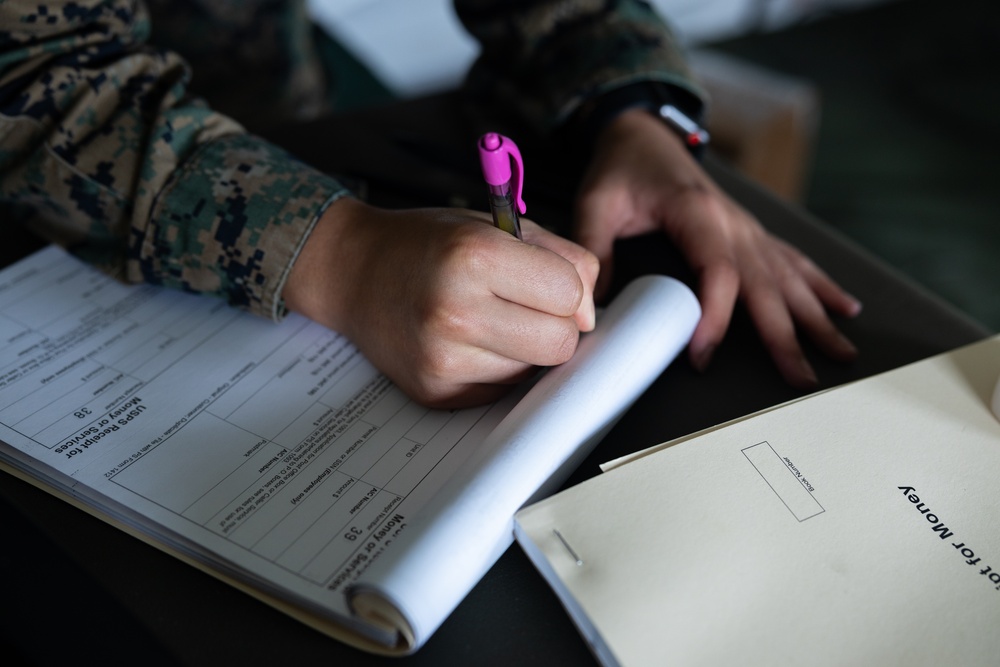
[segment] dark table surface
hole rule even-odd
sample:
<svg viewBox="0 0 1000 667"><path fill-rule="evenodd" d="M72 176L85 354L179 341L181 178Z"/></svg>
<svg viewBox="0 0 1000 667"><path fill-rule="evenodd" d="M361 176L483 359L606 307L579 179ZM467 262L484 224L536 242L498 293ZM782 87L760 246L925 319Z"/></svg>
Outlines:
<svg viewBox="0 0 1000 667"><path fill-rule="evenodd" d="M281 665L314 663L348 665L586 665L595 662L553 594L516 545L507 551L425 646L413 656L399 659L368 655L334 641L234 589L9 475L0 474L0 520L4 533L0 564L6 574L0 625L0 663L67 664L71 659L103 664L218 664ZM474 138L487 127L449 94L356 115L347 122L309 124L268 134L310 163L363 180L371 202L384 205L461 205L483 208L482 183L476 177ZM865 377L980 339L990 332L924 291L803 212L773 198L717 163L708 166L721 185L774 232L802 249L865 304L862 315L841 325L862 352L857 362L837 365L807 348L824 388ZM782 382L742 309L737 311L730 331L707 373L698 373L681 357L657 380L570 478L569 485L596 475L605 461L802 395ZM573 172L529 140L522 146L528 175L525 196L532 219L561 228L568 219ZM661 236L648 236L618 244L616 284L648 272L667 273L692 281L679 256ZM4 264L40 245L36 240L15 233L0 253Z"/></svg>

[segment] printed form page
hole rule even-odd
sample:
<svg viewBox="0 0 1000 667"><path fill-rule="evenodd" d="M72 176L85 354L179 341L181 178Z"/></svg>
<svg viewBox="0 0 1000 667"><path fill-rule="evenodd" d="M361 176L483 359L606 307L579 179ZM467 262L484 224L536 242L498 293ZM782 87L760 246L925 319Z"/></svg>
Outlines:
<svg viewBox="0 0 1000 667"><path fill-rule="evenodd" d="M236 565L237 578L274 582L297 593L302 601L350 617L342 590L368 568L407 525L408 518L510 409L514 396L501 405L462 411L434 411L411 402L339 335L294 314L278 325L234 310L220 301L147 286L124 286L51 246L0 273L0 433L4 457L13 467L28 471L189 553L213 560L212 552Z"/></svg>

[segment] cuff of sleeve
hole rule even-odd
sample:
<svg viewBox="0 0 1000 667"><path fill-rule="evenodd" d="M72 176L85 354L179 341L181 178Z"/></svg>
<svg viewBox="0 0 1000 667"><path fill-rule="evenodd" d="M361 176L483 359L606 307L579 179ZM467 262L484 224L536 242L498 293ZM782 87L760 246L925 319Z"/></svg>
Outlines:
<svg viewBox="0 0 1000 667"><path fill-rule="evenodd" d="M292 266L314 225L327 206L349 192L339 182L305 165L278 148L250 135L235 135L206 143L183 164L156 200L146 229L132 229L127 277L191 292L219 296L236 306L277 321L286 314L281 292Z"/></svg>
<svg viewBox="0 0 1000 667"><path fill-rule="evenodd" d="M629 83L606 91L582 104L561 128L558 133L564 141L572 142L583 148L591 148L600 132L624 111L639 107L661 118L663 106L669 106L682 115L689 131L700 130L698 136L707 141L707 134L700 127L704 109L704 100L686 88L654 80ZM696 155L700 156L704 147L704 141L696 146ZM679 126L671 126L676 131L681 134Z"/></svg>

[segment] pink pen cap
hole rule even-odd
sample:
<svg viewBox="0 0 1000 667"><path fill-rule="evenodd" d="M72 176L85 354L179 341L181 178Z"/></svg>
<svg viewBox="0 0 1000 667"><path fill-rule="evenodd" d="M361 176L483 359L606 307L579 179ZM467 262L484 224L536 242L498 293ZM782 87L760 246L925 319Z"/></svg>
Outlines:
<svg viewBox="0 0 1000 667"><path fill-rule="evenodd" d="M490 186L500 186L507 185L511 187L518 211L523 215L526 211L526 206L522 198L523 180L523 162L519 149L511 139L494 132L483 134L479 142L479 153L484 179ZM511 182L516 175L516 186ZM514 164L512 169L512 159Z"/></svg>
<svg viewBox="0 0 1000 667"><path fill-rule="evenodd" d="M518 215L527 211L521 194L523 186L523 163L519 150L514 142L508 138L496 133L487 133L481 137L478 146L483 175L489 189L489 202L494 224L498 228L522 239Z"/></svg>

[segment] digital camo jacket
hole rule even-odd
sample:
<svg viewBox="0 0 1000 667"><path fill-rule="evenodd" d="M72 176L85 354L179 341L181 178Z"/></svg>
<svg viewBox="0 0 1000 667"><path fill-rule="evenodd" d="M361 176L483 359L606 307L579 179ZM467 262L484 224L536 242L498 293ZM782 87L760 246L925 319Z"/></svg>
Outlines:
<svg viewBox="0 0 1000 667"><path fill-rule="evenodd" d="M241 99L267 100L257 115L269 119L313 117L329 109L331 81L302 1L266 0L0 0L0 217L25 220L42 235L130 282L144 281L223 297L233 304L271 318L282 316L281 290L291 266L321 211L348 192L337 182L260 139L192 93L192 70L179 51L205 72L203 92L220 91L219 107L238 114ZM670 32L645 3L638 0L455 0L460 19L481 43L484 51L470 74L470 85L492 88L521 105L518 111L541 129L555 128L585 99L639 79L658 79L693 89Z"/></svg>

